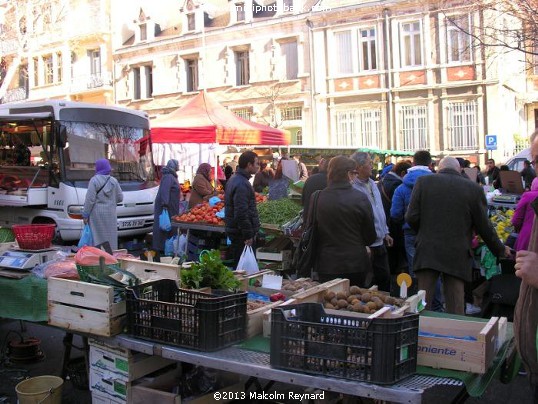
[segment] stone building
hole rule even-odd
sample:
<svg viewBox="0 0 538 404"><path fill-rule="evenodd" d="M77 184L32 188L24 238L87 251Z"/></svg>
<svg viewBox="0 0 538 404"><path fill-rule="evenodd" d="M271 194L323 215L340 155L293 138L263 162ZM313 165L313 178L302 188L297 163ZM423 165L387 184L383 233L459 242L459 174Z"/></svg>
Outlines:
<svg viewBox="0 0 538 404"><path fill-rule="evenodd" d="M488 154L501 163L513 153L517 137L524 137L538 126L538 99L536 71L528 68L528 59L520 52L481 45L477 40L491 21L504 26L520 26L519 21L496 15L471 3L454 0L418 1L282 0L135 0L127 2L104 0L48 0L28 2L0 0L1 33L0 94L3 102L59 98L121 105L147 111L151 117L158 117L183 105L200 90L205 90L223 105L243 118L290 130L295 147L326 147L345 149L360 147L409 151L427 147L433 154L461 156L482 163ZM486 151L485 135L497 135L497 150Z"/></svg>

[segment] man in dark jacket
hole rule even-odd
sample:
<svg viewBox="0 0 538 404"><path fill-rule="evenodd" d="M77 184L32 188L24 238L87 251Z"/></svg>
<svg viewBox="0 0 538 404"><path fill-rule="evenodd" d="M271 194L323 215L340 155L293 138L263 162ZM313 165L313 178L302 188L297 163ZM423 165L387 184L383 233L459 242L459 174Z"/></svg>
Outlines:
<svg viewBox="0 0 538 404"><path fill-rule="evenodd" d="M226 233L231 242L231 250L234 261L234 268L236 268L243 250L245 246L252 246L255 253L255 238L260 226L254 190L249 180L259 169L259 163L257 155L251 151L245 151L239 158L238 165L235 173L227 182L225 193L225 227Z"/></svg>
<svg viewBox="0 0 538 404"><path fill-rule="evenodd" d="M488 183L488 185L493 186L497 189L499 188L498 183L500 169L495 165L495 160L489 158L486 162L486 176Z"/></svg>
<svg viewBox="0 0 538 404"><path fill-rule="evenodd" d="M507 257L511 255L509 248L500 241L488 217L486 199L482 188L475 183L462 177L458 161L452 157L446 157L441 160L438 174L421 176L415 184L405 219L412 229L417 232L414 268L418 281L418 288L426 291L427 307L431 307L437 281L441 273L443 277L443 287L447 313L465 315L464 283L472 280L473 255L470 247L474 230L481 237L494 255Z"/></svg>
<svg viewBox="0 0 538 404"><path fill-rule="evenodd" d="M530 381L534 388L534 402L538 402L538 365L537 342L538 312L538 218L535 214L528 250L521 250L517 252L515 268L516 270L515 274L522 279L519 296L514 313L514 330L516 345L525 367L530 378ZM530 136L531 149L531 153L536 170L538 158L538 129ZM538 210L538 199L531 203L536 214Z"/></svg>
<svg viewBox="0 0 538 404"><path fill-rule="evenodd" d="M322 158L318 164L319 170L316 174L311 175L306 181L303 188L301 200L303 208L303 221L306 221L310 200L311 195L316 191L325 189L327 185L327 170L328 162L326 159Z"/></svg>

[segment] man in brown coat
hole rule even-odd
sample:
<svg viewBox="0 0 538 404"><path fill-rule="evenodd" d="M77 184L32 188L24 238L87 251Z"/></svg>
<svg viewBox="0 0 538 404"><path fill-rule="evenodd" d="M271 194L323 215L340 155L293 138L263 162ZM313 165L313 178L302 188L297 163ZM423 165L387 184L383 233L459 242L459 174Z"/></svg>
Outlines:
<svg viewBox="0 0 538 404"><path fill-rule="evenodd" d="M538 221L535 214L528 251L522 250L516 254L515 274L522 279L519 296L514 313L514 329L516 344L524 365L529 375L531 384L534 386L534 402L538 403L538 363L537 342L536 338L537 334L538 320ZM538 175L538 129L531 136L530 140L531 146L531 153ZM536 214L538 208L538 200L535 200L532 204Z"/></svg>
<svg viewBox="0 0 538 404"><path fill-rule="evenodd" d="M487 204L483 189L475 183L461 176L459 163L454 157L444 157L439 164L439 173L420 177L414 186L405 219L412 229L417 232L416 249L413 266L418 280L418 288L426 291L427 307L432 307L432 302L438 277L442 274L446 308L446 312L464 315L464 282L471 282L472 275L473 255L471 249L471 242L474 232L479 234L493 254L497 256L510 256L510 249L499 240L487 215Z"/></svg>

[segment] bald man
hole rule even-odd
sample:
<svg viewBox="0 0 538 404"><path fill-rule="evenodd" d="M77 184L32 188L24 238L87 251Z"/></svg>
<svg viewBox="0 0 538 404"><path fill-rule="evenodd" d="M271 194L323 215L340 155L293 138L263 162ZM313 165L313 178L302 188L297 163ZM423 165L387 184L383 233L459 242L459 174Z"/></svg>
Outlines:
<svg viewBox="0 0 538 404"><path fill-rule="evenodd" d="M445 157L440 161L438 174L420 177L416 182L405 218L410 227L417 232L416 249L413 266L418 282L418 288L426 291L427 307L431 308L437 280L439 276L443 276L443 289L445 297L446 311L449 313L465 315L464 291L464 283L472 280L473 255L471 251L471 242L474 230L479 234L493 254L498 257L510 257L510 249L499 240L488 217L486 200L483 189L475 183L461 176L459 163L454 157Z"/></svg>

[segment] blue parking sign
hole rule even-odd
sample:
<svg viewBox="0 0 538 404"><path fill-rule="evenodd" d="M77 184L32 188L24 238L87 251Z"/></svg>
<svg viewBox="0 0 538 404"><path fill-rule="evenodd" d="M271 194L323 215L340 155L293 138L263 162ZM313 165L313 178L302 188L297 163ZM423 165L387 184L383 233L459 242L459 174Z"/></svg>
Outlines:
<svg viewBox="0 0 538 404"><path fill-rule="evenodd" d="M497 150L497 136L495 135L486 135L485 138L485 142L486 150Z"/></svg>

